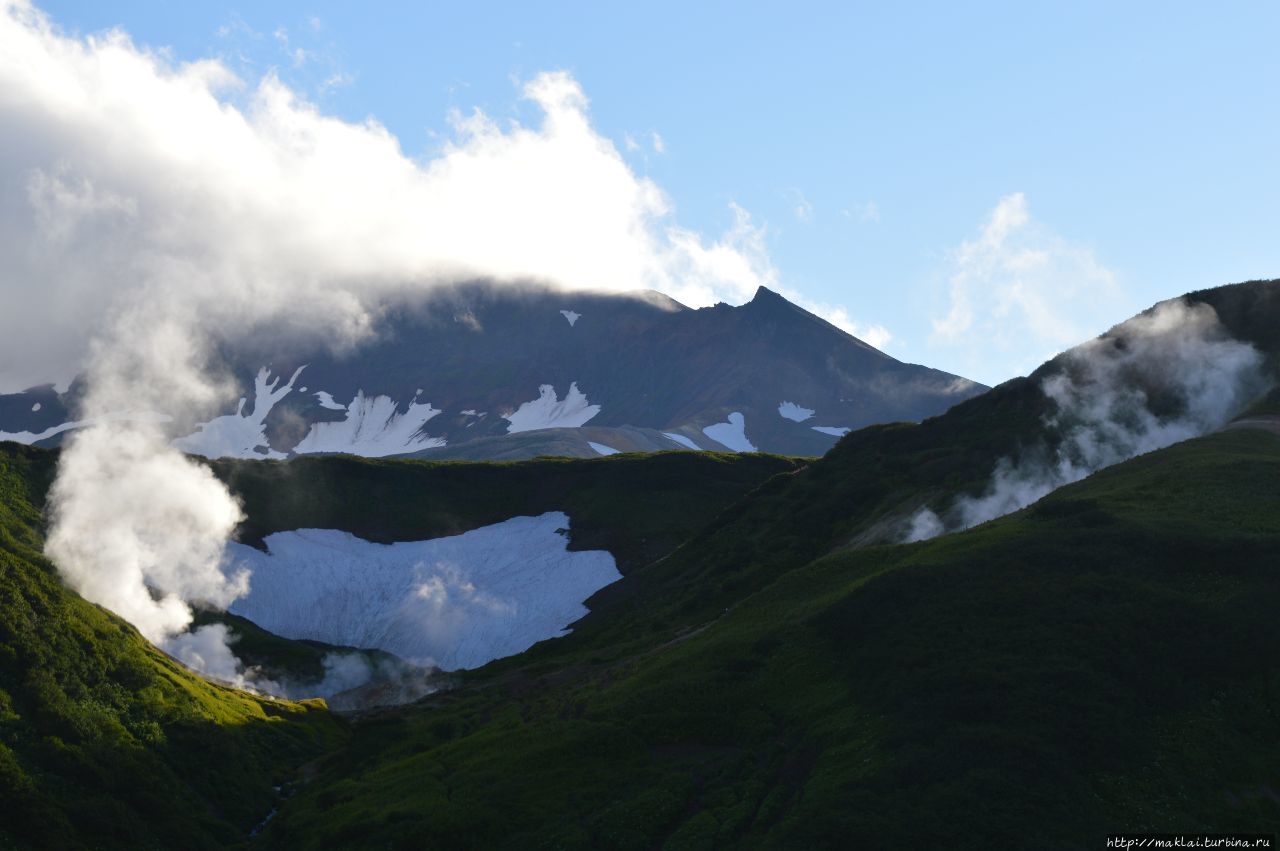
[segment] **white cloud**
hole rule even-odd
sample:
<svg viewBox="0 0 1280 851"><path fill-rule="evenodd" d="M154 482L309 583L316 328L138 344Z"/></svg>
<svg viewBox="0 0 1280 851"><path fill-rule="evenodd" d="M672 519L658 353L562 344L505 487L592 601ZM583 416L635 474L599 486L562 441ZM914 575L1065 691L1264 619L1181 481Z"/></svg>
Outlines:
<svg viewBox="0 0 1280 851"><path fill-rule="evenodd" d="M884 350L894 339L892 333L881 324L859 322L851 317L847 309L843 306L814 302L793 291L783 290L783 296L855 337L878 349Z"/></svg>
<svg viewBox="0 0 1280 851"><path fill-rule="evenodd" d="M798 221L805 223L812 221L813 215L813 205L804 195L799 189L793 189L788 192L792 204L793 214Z"/></svg>
<svg viewBox="0 0 1280 851"><path fill-rule="evenodd" d="M977 236L962 243L951 255L946 272L947 309L933 319L931 344L960 352L964 363L958 370L981 382L994 383L1028 371L1047 358L1106 329L1098 317L1115 316L1125 299L1115 273L1100 263L1091 249L1065 240L1032 218L1022 192L1003 197L983 224Z"/></svg>
<svg viewBox="0 0 1280 851"><path fill-rule="evenodd" d="M27 2L0 2L0 247L7 264L0 286L10 308L0 318L0 390L65 376L79 370L88 340L126 295L157 287L202 315L211 332L234 331L245 317L295 311L328 317L350 334L368 326L368 306L395 289L479 275L508 280L530 278L608 290L658 289L694 306L742 299L775 275L762 242L736 225L712 240L679 225L661 188L631 170L614 144L594 131L583 89L565 72L542 73L524 85L523 95L541 109L541 121L526 127L476 112L456 121L453 133L433 160L407 158L396 139L376 122L348 123L326 115L271 74L248 85L217 60L179 64L137 47L121 32L81 40L63 36ZM43 250L49 239L61 239L69 251Z"/></svg>
<svg viewBox="0 0 1280 851"><path fill-rule="evenodd" d="M873 200L869 200L864 203L858 204L850 208L845 208L841 210L841 214L848 219L856 219L859 223L875 222L879 222L881 217L880 211L877 203Z"/></svg>
<svg viewBox="0 0 1280 851"><path fill-rule="evenodd" d="M651 131L651 144L655 153L661 155L666 153L666 145L662 136L657 131Z"/></svg>
<svg viewBox="0 0 1280 851"><path fill-rule="evenodd" d="M354 81L354 77L344 72L336 72L325 78L318 86L318 91L322 94L326 94L336 89L351 85Z"/></svg>
<svg viewBox="0 0 1280 851"><path fill-rule="evenodd" d="M279 27L272 33L281 52L289 61L293 68L302 68L312 56L306 49L291 44L287 28Z"/></svg>
<svg viewBox="0 0 1280 851"><path fill-rule="evenodd" d="M663 260L672 283L666 292L686 304L702 306L720 301L739 303L750 299L760 285L777 288L778 273L769 258L766 246L766 229L753 223L748 212L734 202L729 206L734 216L733 225L716 241L708 245L694 232L677 227L668 228L666 236L671 244Z"/></svg>

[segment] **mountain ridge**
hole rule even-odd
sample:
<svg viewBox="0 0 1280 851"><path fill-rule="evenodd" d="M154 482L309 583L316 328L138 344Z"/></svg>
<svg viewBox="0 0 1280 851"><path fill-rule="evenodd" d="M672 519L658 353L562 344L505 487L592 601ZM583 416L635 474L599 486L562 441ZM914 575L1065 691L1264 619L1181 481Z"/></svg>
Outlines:
<svg viewBox="0 0 1280 851"><path fill-rule="evenodd" d="M758 450L793 455L822 455L844 431L878 421L921 419L983 390L981 386L947 373L895 360L763 287L745 305L690 309L652 291L621 295L473 284L443 290L385 310L373 337L356 350L333 352L314 342L284 339L264 328L259 342L220 346L220 356L245 390L242 402L203 424L191 424L175 445L204 456L279 457L293 452L344 451L367 455L410 454L545 428L647 429L649 445L633 444L634 449ZM63 396L46 390L0 396L0 436L40 443L59 440L82 388L75 385ZM598 454L586 441L570 441L561 450L587 458ZM737 434L728 444L711 435ZM608 438L594 442L616 449ZM499 457L512 451L494 447Z"/></svg>

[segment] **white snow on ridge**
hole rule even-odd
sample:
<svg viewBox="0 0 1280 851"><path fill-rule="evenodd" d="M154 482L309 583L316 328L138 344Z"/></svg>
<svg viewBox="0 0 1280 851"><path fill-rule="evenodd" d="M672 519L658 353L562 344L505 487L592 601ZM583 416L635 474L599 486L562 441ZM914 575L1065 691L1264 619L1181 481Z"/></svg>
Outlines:
<svg viewBox="0 0 1280 851"><path fill-rule="evenodd" d="M728 415L728 421L724 423L717 423L703 428L703 433L711 439L735 452L754 452L758 449L748 440L745 434L745 419L743 414L735 411Z"/></svg>
<svg viewBox="0 0 1280 851"><path fill-rule="evenodd" d="M601 456L607 456L615 454L619 454L621 450L616 449L603 444L590 441L588 441L588 445Z"/></svg>
<svg viewBox="0 0 1280 851"><path fill-rule="evenodd" d="M284 386L280 387L280 376L269 382L271 374L267 367L260 368L255 380L253 414L243 414L247 399L242 396L235 414L221 416L201 425L192 434L172 440L172 445L182 451L210 458L230 457L237 458L263 458L284 459L284 454L270 449L265 432L265 419L272 408L293 390L293 384L306 366L297 369ZM264 447L266 452L255 452L257 447Z"/></svg>
<svg viewBox="0 0 1280 851"><path fill-rule="evenodd" d="M841 437L848 433L851 429L847 427L811 426L812 429L821 433L837 437Z"/></svg>
<svg viewBox="0 0 1280 851"><path fill-rule="evenodd" d="M344 411L348 408L340 403L336 402L331 394L325 391L319 391L312 394L315 396L320 407L331 410L337 410Z"/></svg>
<svg viewBox="0 0 1280 851"><path fill-rule="evenodd" d="M30 445L58 434L62 432L88 425L90 421L70 421L46 429L38 433L28 431L14 432L0 431L0 441L12 441L23 444Z"/></svg>
<svg viewBox="0 0 1280 851"><path fill-rule="evenodd" d="M602 406L589 404L587 398L573 381L563 401L558 399L554 386L550 384L539 385L539 399L522 403L518 409L505 417L510 422L508 434L547 428L575 428L583 425L599 413Z"/></svg>
<svg viewBox="0 0 1280 851"><path fill-rule="evenodd" d="M797 422L802 422L812 417L816 412L816 410L804 408L795 403L787 401L783 401L778 407L779 416Z"/></svg>
<svg viewBox="0 0 1280 851"><path fill-rule="evenodd" d="M561 310L559 312L566 318L571 328L582 315L572 310Z"/></svg>
<svg viewBox="0 0 1280 851"><path fill-rule="evenodd" d="M661 432L665 437L692 450L698 451L702 451L700 447L689 438L683 435L675 433Z"/></svg>
<svg viewBox="0 0 1280 851"><path fill-rule="evenodd" d="M563 512L551 512L535 517L518 517L456 536L387 545L374 544L341 531L311 529L273 534L266 538L269 554L238 544L229 545L232 557L252 570L251 592L230 607L232 611L281 636L366 648L379 648L420 664L433 662L446 670L473 668L522 651L541 640L566 634L568 625L588 612L582 601L621 576L607 551L568 552L566 536L556 533L570 524Z"/></svg>
<svg viewBox="0 0 1280 851"><path fill-rule="evenodd" d="M348 415L344 421L313 423L306 437L293 449L298 454L344 452L369 457L378 457L444 446L446 442L443 438L424 435L419 432L428 421L442 412L427 403L412 402L403 414L397 412L397 404L389 397L384 395L368 398L359 390L350 405L344 407Z"/></svg>
<svg viewBox="0 0 1280 851"><path fill-rule="evenodd" d="M173 421L171 415L149 412L124 412L120 413L110 413L104 416L78 421L69 421L49 428L37 434L29 431L15 432L0 431L0 441L11 441L27 445L52 437L63 432L90 426L100 422L138 422L165 423Z"/></svg>

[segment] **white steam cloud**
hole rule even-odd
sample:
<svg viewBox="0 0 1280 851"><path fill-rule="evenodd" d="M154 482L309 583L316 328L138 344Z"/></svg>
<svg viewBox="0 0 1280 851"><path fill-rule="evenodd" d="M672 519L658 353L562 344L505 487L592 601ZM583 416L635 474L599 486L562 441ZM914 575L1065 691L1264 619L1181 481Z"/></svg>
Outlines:
<svg viewBox="0 0 1280 851"><path fill-rule="evenodd" d="M415 160L377 122L349 123L325 115L270 75L251 88L216 60L180 64L136 46L121 31L80 39L66 36L26 0L0 0L0 254L6 261L0 276L0 391L86 373L89 382L80 418L96 423L70 437L53 492L49 553L74 588L135 623L147 637L221 671L229 662L209 646L226 635L211 630L177 640L191 621L190 602L222 607L246 591L248 578L225 565L223 547L241 514L216 478L167 446L162 428L122 416L168 411L182 421L215 411L231 390L210 365L212 348L272 327L348 345L366 336L386 302L435 285L474 278L617 290L655 288L691 305L743 300L774 277L758 230L738 207L732 231L710 242L677 224L663 191L631 170L613 144L592 128L583 91L567 72L540 73L522 91L543 113L538 126L502 123L480 112L453 116L454 135L433 159Z"/></svg>
<svg viewBox="0 0 1280 851"><path fill-rule="evenodd" d="M323 674L319 680L290 677L271 678L258 667L246 665L231 650L238 637L224 624L215 622L168 639L165 644L166 651L190 668L235 687L264 694L298 700L317 697L327 698L332 709L353 710L411 702L440 689L438 670L408 663L387 655L372 656L358 652L329 652L322 661Z"/></svg>
<svg viewBox="0 0 1280 851"><path fill-rule="evenodd" d="M1202 304L1190 306L1179 300L1167 302L1117 327L1108 335L1075 348L1066 355L1065 370L1044 380L1042 390L1057 406L1046 427L1062 433L1062 440L1054 452L1031 453L1018 460L1000 459L984 492L980 497L961 497L941 516L925 507L912 516L903 540L916 541L967 528L1025 507L1060 487L1120 461L1203 434L1221 426L1265 389L1261 355L1250 345L1228 338L1212 307Z"/></svg>

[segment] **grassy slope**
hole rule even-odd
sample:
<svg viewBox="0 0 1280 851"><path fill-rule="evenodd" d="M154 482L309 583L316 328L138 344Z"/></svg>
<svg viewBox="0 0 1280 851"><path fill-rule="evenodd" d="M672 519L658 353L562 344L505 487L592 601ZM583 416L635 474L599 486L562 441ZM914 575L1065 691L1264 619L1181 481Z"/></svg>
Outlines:
<svg viewBox="0 0 1280 851"><path fill-rule="evenodd" d="M1036 382L1018 378L920 424L893 424L870 427L846 436L826 456L791 476L776 476L749 498L729 508L668 558L644 568L610 601L617 604L588 626L603 628L618 637L656 619L672 627L697 623L772 582L778 576L848 544L879 525L899 523L927 501L985 485L998 458L1021 453L1028 439L1039 440L1046 404ZM887 537L896 537L896 525Z"/></svg>
<svg viewBox="0 0 1280 851"><path fill-rule="evenodd" d="M628 658L502 668L425 708L373 718L356 727L351 746L325 763L319 779L284 810L266 837L275 847L566 847L618 848L795 847L992 847L995 841L1035 847L1096 847L1105 830L1277 830L1280 808L1268 792L1280 786L1280 629L1274 617L1280 596L1280 438L1263 431L1237 431L1192 441L1118 466L998 522L923 544L872 548L829 556L790 572L700 629Z"/></svg>
<svg viewBox="0 0 1280 851"><path fill-rule="evenodd" d="M0 450L0 680L0 799L17 815L0 824L0 845L213 847L235 842L263 817L275 798L272 789L302 760L319 754L345 732L314 706L263 701L195 678L117 619L66 591L42 555L42 507L56 455L7 443ZM798 469L804 462L770 456L670 453L653 456L620 456L600 461L550 459L520 464L391 463L353 458L299 459L289 464L222 462L214 465L245 503L252 520L241 532L252 542L273 531L308 526L343 528L372 540L406 540L452 534L517 515L564 509L573 516L573 548L605 547L616 553L623 571L665 553L728 505L770 477ZM242 638L239 649L254 661L295 675L318 674L325 648L275 638L233 618L225 618Z"/></svg>
<svg viewBox="0 0 1280 851"><path fill-rule="evenodd" d="M327 459L282 465L217 465L250 507L249 539L296 525L335 525L376 541L452 533L516 514L570 508L577 547L608 546L630 580L569 640L545 643L521 659L495 665L430 713L392 714L359 728L356 744L331 763L325 780L289 812L274 834L277 842L407 842L438 835L451 848L461 841L637 847L699 847L699 836L796 846L881 828L925 835L953 817L979 837L1041 822L1064 836L1083 836L1082 822L1127 827L1274 823L1274 669L1250 661L1253 648L1274 651L1274 636L1259 611L1275 609L1270 576L1220 567L1275 561L1272 520L1238 531L1244 494L1275 512L1275 455L1257 432L1215 437L1187 473L1226 507L1227 524L1196 532L1200 495L1148 472L1142 500L1054 497L1036 509L971 533L913 548L878 548L814 560L925 499L978 486L998 457L1018 452L1044 412L1035 381L1018 380L920 426L877 426L849 436L822 461L792 476L776 476L667 558L658 558L720 511L686 493L686 462L616 458L589 462L550 461L506 470ZM1260 344L1274 365L1275 281L1192 294L1215 305L1232 332ZM772 474L795 470L774 458L753 482L729 481L747 468L709 468L726 501ZM1269 472L1237 486L1224 472L1231 458ZM908 630L886 616L897 607L912 613ZM1183 627L1206 634L1204 642L1176 637ZM1136 505L1157 506L1146 522ZM493 824L495 801L508 820ZM1176 641L1150 639L1167 628Z"/></svg>
<svg viewBox="0 0 1280 851"><path fill-rule="evenodd" d="M668 452L646 455L620 455L597 459L544 458L531 461L498 463L390 461L343 456L296 458L288 462L218 461L212 468L242 500L249 519L238 533L242 541L256 545L271 532L301 528L337 528L376 542L416 540L456 534L517 516L564 510L571 518L571 549L609 549L624 574L669 552L731 504L773 476L802 468L805 461L777 456L682 452Z"/></svg>
<svg viewBox="0 0 1280 851"><path fill-rule="evenodd" d="M300 528L338 528L377 542L417 540L459 533L520 515L534 515L559 509L571 516L571 550L608 549L624 576L667 554L726 509L768 481L804 468L806 461L767 455L742 455L699 452L668 452L592 459L547 458L530 461L494 463L391 461L342 456L296 458L288 462L217 461L211 466L242 501L249 519L239 531L240 540L257 545L271 532ZM237 646L240 656L276 676L319 677L325 648L277 639L237 619L220 616L240 638ZM588 604L593 607L608 606L616 595L627 593L625 581L600 591ZM557 656L566 649L556 646L540 650Z"/></svg>
<svg viewBox="0 0 1280 851"><path fill-rule="evenodd" d="M220 848L238 841L269 811L276 799L272 786L289 778L299 764L334 746L346 732L320 706L261 700L199 679L148 644L126 623L68 591L42 556L42 500L53 470L51 453L0 443L0 811L0 847Z"/></svg>
<svg viewBox="0 0 1280 851"><path fill-rule="evenodd" d="M1043 380L1063 368L1062 355L1025 378L1015 379L919 424L898 423L869 427L845 436L826 456L793 476L775 478L758 494L727 511L673 556L638 573L610 615L616 635L652 619L658 607L670 625L695 623L747 593L755 592L785 572L837 549L900 538L905 520L923 504L942 509L959 493L977 493L986 485L998 460L1051 451L1060 437L1044 425L1053 408L1039 388ZM1215 308L1228 335L1258 347L1272 376L1280 373L1280 281L1257 281L1194 292L1185 297L1188 302L1206 302Z"/></svg>

